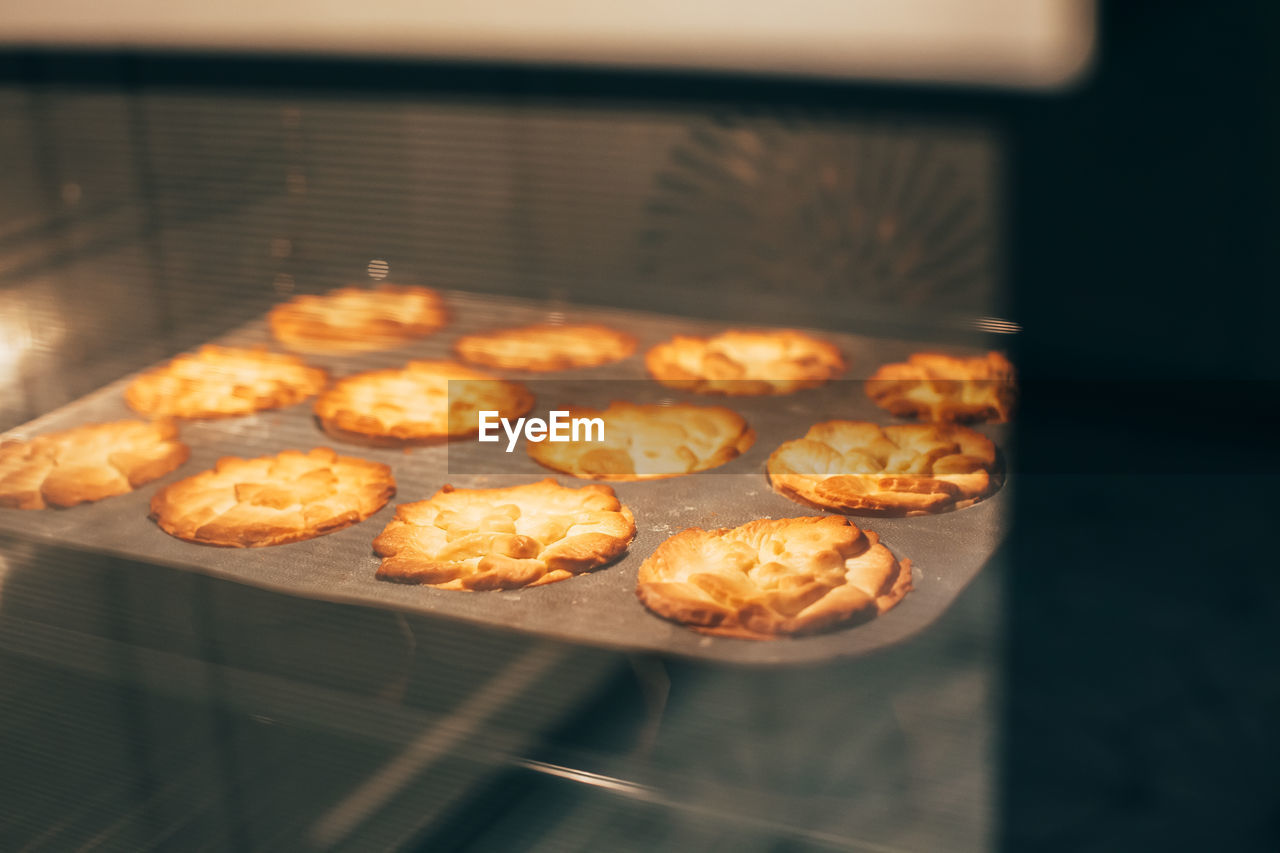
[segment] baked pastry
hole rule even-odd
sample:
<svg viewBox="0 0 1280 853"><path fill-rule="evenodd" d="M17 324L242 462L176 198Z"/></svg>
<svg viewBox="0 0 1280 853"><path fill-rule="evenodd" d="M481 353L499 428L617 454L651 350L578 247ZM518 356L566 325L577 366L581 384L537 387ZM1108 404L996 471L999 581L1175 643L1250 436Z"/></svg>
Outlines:
<svg viewBox="0 0 1280 853"><path fill-rule="evenodd" d="M809 506L846 513L874 515L923 515L972 505L997 487L995 446L988 438L969 428L953 424L906 424L882 426L868 422L836 420L814 424L802 439L785 442L770 455L766 467L775 491Z"/></svg>
<svg viewBox="0 0 1280 853"><path fill-rule="evenodd" d="M91 424L37 437L28 441L5 441L0 444L0 506L32 510L52 507L68 507L127 493L174 470L189 458L189 448L179 440L176 426L169 420L151 422L124 420Z"/></svg>
<svg viewBox="0 0 1280 853"><path fill-rule="evenodd" d="M1015 398L1014 368L1002 354L993 351L984 356L964 358L930 352L914 353L906 362L886 364L880 367L865 384L866 392L877 405L896 416L917 418L934 421L977 422L1003 422L1008 420Z"/></svg>
<svg viewBox="0 0 1280 853"><path fill-rule="evenodd" d="M399 505L392 521L373 542L374 551L384 558L377 572L377 578L454 590L514 589L559 581L598 568L620 557L636 533L632 512L618 501L612 489L602 483L567 489L549 478L536 483L498 489L458 490L447 484L428 500Z"/></svg>
<svg viewBox="0 0 1280 853"><path fill-rule="evenodd" d="M813 633L870 619L898 604L912 587L909 560L898 561L873 532L863 531L843 517L825 516L755 521L730 529L687 529L665 540L639 568L637 594L643 604L658 615L708 634L757 639Z"/></svg>
<svg viewBox="0 0 1280 853"><path fill-rule="evenodd" d="M202 544L236 547L256 547L283 544L317 537L356 524L383 507L396 491L391 469L384 464L337 455L332 449L321 447L307 453L288 449L276 455L250 459L227 457L218 460L214 468L174 483L159 491L150 502L151 515L164 531L180 539Z"/></svg>
<svg viewBox="0 0 1280 853"><path fill-rule="evenodd" d="M147 371L134 379L126 389L124 398L130 407L146 415L191 418L209 418L240 415L292 405L318 393L327 384L328 374L324 370L308 366L296 356L262 350L206 345L194 353L180 355L165 364Z"/></svg>
<svg viewBox="0 0 1280 853"><path fill-rule="evenodd" d="M350 352L389 349L434 332L447 322L447 313L442 299L436 291L422 287L383 284L372 289L353 287L336 289L322 295L300 295L270 310L268 319L273 335L290 349L311 352Z"/></svg>
<svg viewBox="0 0 1280 853"><path fill-rule="evenodd" d="M603 440L584 440L599 438L597 430L587 430L582 441L526 443L529 455L542 465L580 478L625 481L673 477L721 466L753 446L755 433L740 415L724 407L681 404L667 406L643 405L614 401L604 411L574 408L567 410L570 418L600 418L603 423Z"/></svg>
<svg viewBox="0 0 1280 853"><path fill-rule="evenodd" d="M846 367L840 351L828 342L795 330L751 331L731 330L709 338L677 336L649 350L645 360L649 372L662 384L695 392L745 396L784 394L820 385L842 373Z"/></svg>
<svg viewBox="0 0 1280 853"><path fill-rule="evenodd" d="M478 411L498 411L498 417L511 418L521 416L532 408L533 396L526 387L518 383L496 379L477 370L450 361L412 361L402 368L375 370L351 375L338 381L317 399L313 409L324 430L331 435L349 441L380 446L400 446L429 443L478 432Z"/></svg>
<svg viewBox="0 0 1280 853"><path fill-rule="evenodd" d="M455 343L455 351L466 361L490 367L534 371L553 371L596 366L624 359L634 351L637 341L631 336L602 325L534 325L464 336Z"/></svg>

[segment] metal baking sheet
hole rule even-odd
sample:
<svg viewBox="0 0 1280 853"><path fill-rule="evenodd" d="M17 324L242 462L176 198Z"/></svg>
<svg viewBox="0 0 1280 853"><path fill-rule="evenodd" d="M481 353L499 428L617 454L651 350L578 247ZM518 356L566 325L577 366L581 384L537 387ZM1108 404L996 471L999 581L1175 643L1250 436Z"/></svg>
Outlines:
<svg viewBox="0 0 1280 853"><path fill-rule="evenodd" d="M411 358L449 358L453 341L461 334L537 321L602 322L628 330L640 340L636 355L619 364L560 374L504 375L526 379L539 396L534 415L569 402L598 406L614 398L682 399L728 406L742 413L757 432L756 444L738 459L713 471L665 480L612 484L636 517L638 533L625 558L611 566L566 581L525 590L467 593L377 581L371 542L391 518L396 504L427 498L446 482L460 488L509 485L554 476L566 486L582 483L539 467L520 450L504 456L500 470L474 456L481 446L473 441L408 450L378 449L340 443L322 433L313 421L310 403L240 418L184 423L181 436L192 448L191 460L174 473L131 494L65 510L31 511L0 509L0 530L19 536L190 570L287 594L418 613L523 631L576 643L742 664L800 664L862 654L906 639L938 618L986 563L1006 532L1011 483L973 507L939 515L913 518L853 518L856 524L876 531L895 554L912 560L915 590L896 608L871 621L817 636L761 641L708 637L650 614L633 595L638 565L667 537L687 527L731 527L756 519L822 514L772 492L764 472L765 459L781 442L801 436L812 422L836 416L885 422L889 418L868 400L857 382L844 381L782 397L720 398L681 395L644 380L643 351L675 333L710 334L724 328L712 323L651 314L559 306L554 312L538 302L450 292L446 295L454 321L440 333L398 350L355 356L304 356L340 376L363 369L398 365ZM166 535L148 517L148 500L162 485L209 468L221 455L256 456L323 445L391 465L399 492L387 506L361 524L305 542L257 549L224 549L188 543ZM25 437L91 422L135 416L122 400L127 377L9 433ZM823 333L844 351L852 377L865 377L882 362L899 360L928 343ZM274 346L262 320L219 338L218 344ZM982 429L1002 448L1007 430L991 425Z"/></svg>

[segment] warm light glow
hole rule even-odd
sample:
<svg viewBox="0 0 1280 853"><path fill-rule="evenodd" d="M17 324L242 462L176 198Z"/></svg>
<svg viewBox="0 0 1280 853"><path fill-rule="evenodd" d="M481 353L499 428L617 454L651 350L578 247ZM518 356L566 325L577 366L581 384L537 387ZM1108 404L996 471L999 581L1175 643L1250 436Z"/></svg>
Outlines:
<svg viewBox="0 0 1280 853"><path fill-rule="evenodd" d="M64 331L60 318L40 302L39 293L28 294L17 291L0 294L0 387L11 385L19 380L27 361L32 354L51 351L62 342Z"/></svg>
<svg viewBox="0 0 1280 853"><path fill-rule="evenodd" d="M21 365L32 343L29 330L22 325L14 324L10 318L0 318L0 381L7 383L17 379Z"/></svg>

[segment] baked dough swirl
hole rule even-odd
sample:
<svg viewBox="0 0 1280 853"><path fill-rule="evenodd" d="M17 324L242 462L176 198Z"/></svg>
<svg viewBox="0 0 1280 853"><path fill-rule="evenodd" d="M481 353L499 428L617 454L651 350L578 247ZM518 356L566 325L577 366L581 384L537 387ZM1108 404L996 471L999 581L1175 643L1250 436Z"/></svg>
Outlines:
<svg viewBox="0 0 1280 853"><path fill-rule="evenodd" d="M631 336L611 328L599 325L534 325L463 336L455 344L455 351L466 361L489 367L533 371L554 371L597 366L625 359L635 350L636 340Z"/></svg>
<svg viewBox="0 0 1280 853"><path fill-rule="evenodd" d="M0 506L32 510L53 507L68 507L127 493L176 469L189 458L189 448L179 440L176 425L170 420L151 422L124 420L85 425L23 441L0 442Z"/></svg>
<svg viewBox="0 0 1280 853"><path fill-rule="evenodd" d="M570 418L600 418L603 422L603 441L589 440L529 443L526 450L533 459L546 467L581 478L626 481L673 477L705 470L725 464L750 448L755 440L755 433L738 413L724 407L678 404L667 406L634 404L615 400L604 410L574 408L567 410Z"/></svg>
<svg viewBox="0 0 1280 853"><path fill-rule="evenodd" d="M560 581L607 564L621 555L636 533L632 512L619 502L611 488L600 483L567 489L549 478L536 483L498 489L460 490L447 485L428 500L399 505L392 521L374 541L374 551L384 558L377 572L378 578L454 590L512 589Z"/></svg>
<svg viewBox="0 0 1280 853"><path fill-rule="evenodd" d="M992 351L984 356L965 358L930 352L915 353L905 362L887 364L880 367L865 384L866 393L879 406L896 416L935 421L971 422L1003 422L1009 419L1014 403L1016 392L1013 366L1002 354Z"/></svg>
<svg viewBox="0 0 1280 853"><path fill-rule="evenodd" d="M756 639L812 633L870 619L898 604L911 588L910 561L898 561L873 533L861 530L843 517L826 516L754 521L732 529L687 529L665 540L639 568L637 594L642 603L656 614L706 633Z"/></svg>
<svg viewBox="0 0 1280 853"><path fill-rule="evenodd" d="M953 424L906 424L882 426L868 422L835 420L814 424L803 438L786 442L770 455L766 467L774 490L803 504L845 513L875 515L921 515L969 506L994 491L997 486L995 445L973 429Z"/></svg>
<svg viewBox="0 0 1280 853"><path fill-rule="evenodd" d="M747 396L786 394L822 384L844 372L845 363L840 351L831 343L796 330L747 331L731 330L709 338L677 336L650 349L644 362L652 376L664 385L701 393Z"/></svg>
<svg viewBox="0 0 1280 853"><path fill-rule="evenodd" d="M251 459L227 457L218 460L214 468L171 484L156 494L151 501L151 514L163 530L178 538L202 544L235 547L256 547L283 544L317 537L358 523L381 508L395 492L395 483L388 465L355 458L338 456L332 449L321 447L306 453L289 449L275 455Z"/></svg>
<svg viewBox="0 0 1280 853"><path fill-rule="evenodd" d="M496 379L483 372L449 361L412 361L402 368L367 371L344 377L318 398L314 406L316 416L327 433L343 440L378 446L400 446L431 443L478 432L478 413L483 410L497 411L499 417L509 418L521 416L532 408L533 397L526 387L518 383Z"/></svg>
<svg viewBox="0 0 1280 853"><path fill-rule="evenodd" d="M257 411L290 406L318 393L328 382L328 373L322 369L310 367L296 356L262 350L205 345L195 353L180 355L163 365L144 372L126 388L125 399L130 407L146 415L191 418L210 418L243 415Z"/></svg>
<svg viewBox="0 0 1280 853"><path fill-rule="evenodd" d="M288 348L306 352L356 352L394 348L435 331L446 323L447 313L442 299L436 291L422 287L383 284L371 289L352 287L336 289L321 295L300 295L270 310L268 319L273 335Z"/></svg>

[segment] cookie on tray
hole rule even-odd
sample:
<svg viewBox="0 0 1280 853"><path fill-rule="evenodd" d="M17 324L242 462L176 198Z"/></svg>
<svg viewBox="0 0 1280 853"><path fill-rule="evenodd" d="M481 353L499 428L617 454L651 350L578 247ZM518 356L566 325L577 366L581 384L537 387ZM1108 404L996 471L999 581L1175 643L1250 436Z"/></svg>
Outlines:
<svg viewBox="0 0 1280 853"><path fill-rule="evenodd" d="M455 351L466 361L494 368L534 371L554 371L597 366L624 359L633 353L637 342L632 336L602 325L534 325L463 336L455 344Z"/></svg>
<svg viewBox="0 0 1280 853"><path fill-rule="evenodd" d="M71 506L127 493L174 470L189 458L189 448L179 440L175 424L170 420L154 421L123 420L112 422L89 424L23 441L0 441L0 506L31 510Z"/></svg>
<svg viewBox="0 0 1280 853"><path fill-rule="evenodd" d="M572 408L567 410L569 418L601 419L603 439L598 441L600 430L586 429L577 441L527 443L528 454L543 466L581 478L625 481L674 477L718 467L739 456L753 445L756 435L741 415L725 407L682 404L668 405L643 405L614 401L604 410Z"/></svg>
<svg viewBox="0 0 1280 853"><path fill-rule="evenodd" d="M1003 422L1009 420L1016 393L1013 365L1001 354L993 351L981 357L956 357L934 352L915 353L905 362L887 364L880 367L865 384L866 393L879 406L896 416L948 422Z"/></svg>
<svg viewBox="0 0 1280 853"><path fill-rule="evenodd" d="M201 544L234 547L262 547L310 539L356 524L379 510L395 494L395 483L389 466L361 459L338 456L332 449L321 447L306 453L289 449L275 455L251 459L224 456L213 468L171 484L156 494L151 501L151 515L164 531L180 539Z"/></svg>
<svg viewBox="0 0 1280 853"><path fill-rule="evenodd" d="M321 295L300 295L272 309L267 318L275 338L289 348L306 352L353 352L391 349L434 332L447 322L447 313L442 299L436 291L423 287L383 284L371 289L355 287L335 289Z"/></svg>
<svg viewBox="0 0 1280 853"><path fill-rule="evenodd" d="M497 489L455 489L448 484L428 500L400 505L392 521L373 542L375 552L383 558L376 577L386 580L429 585L450 590L514 589L560 581L605 565L621 556L636 533L632 512L619 502L612 489L599 483L571 489L548 479L536 483Z"/></svg>
<svg viewBox="0 0 1280 853"><path fill-rule="evenodd" d="M732 529L687 529L665 540L640 566L636 593L642 603L654 613L707 634L756 639L815 633L870 619L898 604L912 588L909 559L900 561L870 531L864 531L840 516L756 520Z"/></svg>
<svg viewBox="0 0 1280 853"><path fill-rule="evenodd" d="M133 380L124 393L129 407L146 415L191 418L211 418L244 415L257 411L290 406L318 393L328 382L328 373L322 369L309 366L296 356L263 350L206 345L194 353L180 355L165 364L145 372Z"/></svg>
<svg viewBox="0 0 1280 853"><path fill-rule="evenodd" d="M649 350L644 361L651 375L664 385L701 393L749 396L784 394L820 385L841 374L846 366L839 349L826 341L802 332L791 330L748 331L731 330L709 338L677 336Z"/></svg>
<svg viewBox="0 0 1280 853"><path fill-rule="evenodd" d="M784 443L770 455L766 467L774 490L803 504L844 513L874 515L923 515L969 506L992 492L998 486L996 448L988 438L970 428L953 424L906 424L883 426L868 422L836 420L814 424L803 438Z"/></svg>
<svg viewBox="0 0 1280 853"><path fill-rule="evenodd" d="M518 383L496 379L485 373L450 361L411 361L404 367L363 372L342 378L317 399L314 406L316 416L327 433L343 440L378 446L402 446L433 443L478 432L478 411L497 411L502 418L517 418L532 409L533 397L526 387Z"/></svg>

